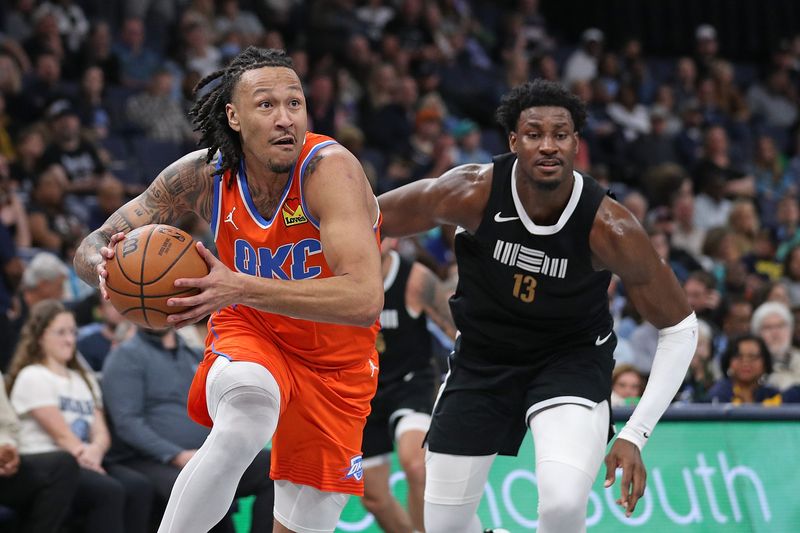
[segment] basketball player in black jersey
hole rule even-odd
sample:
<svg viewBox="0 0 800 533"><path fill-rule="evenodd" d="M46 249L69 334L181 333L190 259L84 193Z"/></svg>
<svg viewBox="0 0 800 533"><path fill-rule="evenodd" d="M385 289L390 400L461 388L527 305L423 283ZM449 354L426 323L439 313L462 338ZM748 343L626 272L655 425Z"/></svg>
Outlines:
<svg viewBox="0 0 800 533"><path fill-rule="evenodd" d="M384 289L384 307L381 313L381 330L377 339L380 367L377 392L372 402L363 437L364 503L385 533L408 533L424 531L423 518L423 494L425 479L425 453L422 443L430 425L430 414L436 389L439 384L438 373L434 372L432 357L432 337L427 328L428 317L447 335L454 339L456 331L448 305L448 298L452 292L433 272L422 264L404 259L395 250L397 239L383 238L381 248ZM405 474L408 488L408 513L390 492L390 456L395 444L400 465Z"/></svg>
<svg viewBox="0 0 800 533"><path fill-rule="evenodd" d="M384 235L397 236L419 233L442 223L458 226L455 244L460 282L450 304L460 334L449 374L434 407L426 457L425 524L427 533L478 533L482 528L475 512L495 455L515 455L528 427L533 433L539 498L538 533L572 533L584 531L588 497L605 453L608 438L610 382L615 343L606 292L611 273L619 275L633 304L644 318L661 330L650 381L639 404L606 456L606 487L614 484L616 468L622 467L620 503L630 516L645 487L646 474L640 451L683 380L696 344L696 320L672 271L656 254L638 221L590 177L572 170L586 111L582 102L555 83L538 80L517 87L504 97L496 116L508 133L510 153L495 157L492 164L460 165L436 179L421 180L380 196Z"/></svg>

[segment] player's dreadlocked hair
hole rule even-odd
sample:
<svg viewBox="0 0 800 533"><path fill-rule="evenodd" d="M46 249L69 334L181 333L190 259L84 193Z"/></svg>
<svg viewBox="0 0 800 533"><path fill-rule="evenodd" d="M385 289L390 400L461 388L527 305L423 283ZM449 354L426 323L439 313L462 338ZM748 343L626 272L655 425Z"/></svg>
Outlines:
<svg viewBox="0 0 800 533"><path fill-rule="evenodd" d="M586 122L586 111L584 103L576 96L567 91L560 84L542 79L537 80L517 86L502 98L501 102L495 113L495 117L499 124L503 126L507 134L516 130L521 112L531 107L540 107L544 106L561 107L567 109L571 116L576 132L580 131Z"/></svg>
<svg viewBox="0 0 800 533"><path fill-rule="evenodd" d="M209 146L205 163L210 163L218 149L222 154L222 163L219 169L215 170L214 175L221 174L226 170L238 168L243 152L239 134L229 126L225 108L232 99L232 93L241 76L245 71L266 67L280 67L293 68L291 59L283 50L273 49L264 49L251 46L239 54L224 68L208 75L199 81L194 89L194 95L212 82L219 80L219 83L196 101L189 113L195 126L194 129L201 132L200 146ZM233 180L229 180L229 187Z"/></svg>

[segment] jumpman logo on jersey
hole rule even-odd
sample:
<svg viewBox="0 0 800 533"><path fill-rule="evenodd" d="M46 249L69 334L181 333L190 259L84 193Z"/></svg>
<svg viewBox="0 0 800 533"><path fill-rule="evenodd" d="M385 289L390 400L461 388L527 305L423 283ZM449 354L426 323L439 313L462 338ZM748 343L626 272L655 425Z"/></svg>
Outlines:
<svg viewBox="0 0 800 533"><path fill-rule="evenodd" d="M236 224L233 220L233 213L234 213L236 209L235 205L230 212L228 214L224 220L224 222L232 224L235 229L239 230L238 226Z"/></svg>
<svg viewBox="0 0 800 533"><path fill-rule="evenodd" d="M369 360L368 362L371 370L371 374L370 377L374 377L375 372L378 368L378 367L373 361Z"/></svg>

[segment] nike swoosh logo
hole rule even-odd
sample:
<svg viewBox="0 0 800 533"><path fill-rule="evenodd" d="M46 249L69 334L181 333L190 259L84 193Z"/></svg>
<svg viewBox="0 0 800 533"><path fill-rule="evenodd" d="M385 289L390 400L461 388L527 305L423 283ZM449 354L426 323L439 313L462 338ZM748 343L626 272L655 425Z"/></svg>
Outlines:
<svg viewBox="0 0 800 533"><path fill-rule="evenodd" d="M596 340L595 343L596 346L599 346L603 344L609 339L613 332L612 330L606 337L605 337L601 339L599 335L598 335Z"/></svg>
<svg viewBox="0 0 800 533"><path fill-rule="evenodd" d="M516 220L519 220L519 217L505 217L501 216L501 212L497 212L494 217L495 222L501 223L504 222Z"/></svg>

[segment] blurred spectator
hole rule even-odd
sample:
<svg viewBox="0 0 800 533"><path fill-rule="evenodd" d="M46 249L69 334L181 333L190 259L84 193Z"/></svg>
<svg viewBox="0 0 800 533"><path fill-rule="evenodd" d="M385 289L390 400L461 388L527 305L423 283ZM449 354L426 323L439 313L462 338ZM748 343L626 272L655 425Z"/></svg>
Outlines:
<svg viewBox="0 0 800 533"><path fill-rule="evenodd" d="M626 143L630 143L643 135L650 133L650 119L646 107L639 102L634 87L628 84L624 84L620 89L618 95L617 100L608 105L608 114L613 121L618 125L619 129L622 133Z"/></svg>
<svg viewBox="0 0 800 533"><path fill-rule="evenodd" d="M704 117L696 100L692 100L681 110L682 128L676 137L676 148L682 164L688 169L694 168L697 162L703 154L703 140L704 134L702 129Z"/></svg>
<svg viewBox="0 0 800 533"><path fill-rule="evenodd" d="M0 90L5 100L5 108L13 120L20 121L31 118L25 111L19 108L25 105L25 98L23 94L23 75L17 62L9 55L4 53L0 53Z"/></svg>
<svg viewBox="0 0 800 533"><path fill-rule="evenodd" d="M339 104L336 99L336 90L334 78L329 73L319 72L312 76L309 85L309 91L307 95L307 105L309 125L310 130L323 135L334 136L337 129L344 123L346 114Z"/></svg>
<svg viewBox="0 0 800 533"><path fill-rule="evenodd" d="M76 105L76 110L82 125L89 133L92 140L97 141L107 138L112 127L110 106L105 97L105 73L99 66L90 66L82 73L79 93Z"/></svg>
<svg viewBox="0 0 800 533"><path fill-rule="evenodd" d="M0 155L0 222L8 231L13 240L16 247L26 249L31 247L31 237L28 216L20 196L17 191L17 184L11 178L11 170L7 160L4 156Z"/></svg>
<svg viewBox="0 0 800 533"><path fill-rule="evenodd" d="M34 124L25 128L17 135L16 144L17 159L10 166L11 179L15 183L18 190L27 195L30 191L36 178L39 168L40 163L46 147L45 139L46 135L46 129L42 126Z"/></svg>
<svg viewBox="0 0 800 533"><path fill-rule="evenodd" d="M66 46L67 52L75 54L79 49L89 30L89 23L80 5L75 4L72 0L53 0L51 1L46 1L36 10L46 10L54 15L59 32Z"/></svg>
<svg viewBox="0 0 800 533"><path fill-rule="evenodd" d="M34 74L32 79L26 84L22 98L26 107L25 112L19 114L19 119L32 121L44 118L49 105L56 100L67 97L61 78L61 66L59 58L51 52L43 52L36 56Z"/></svg>
<svg viewBox="0 0 800 533"><path fill-rule="evenodd" d="M481 146L481 132L479 127L475 122L468 119L463 119L454 126L452 134L458 145L456 154L455 166L472 163L489 163L493 160L491 154Z"/></svg>
<svg viewBox="0 0 800 533"><path fill-rule="evenodd" d="M726 349L730 340L750 333L753 310L752 303L743 297L739 295L725 298L721 322L722 326L722 333L717 340L718 349L721 353Z"/></svg>
<svg viewBox="0 0 800 533"><path fill-rule="evenodd" d="M596 28L589 28L582 33L580 46L567 58L564 69L563 81L566 86L571 86L575 81L582 80L590 80L596 77L598 69L598 61L603 51L604 35L602 31Z"/></svg>
<svg viewBox="0 0 800 533"><path fill-rule="evenodd" d="M751 173L755 176L756 190L759 201L759 206L765 225L774 226L776 222L776 214L779 202L783 196L795 196L798 192L798 184L796 178L788 173L784 173L785 160L778 151L774 141L770 136L762 135L757 138Z"/></svg>
<svg viewBox="0 0 800 533"><path fill-rule="evenodd" d="M337 131L335 137L338 142L352 153L358 159L371 186L373 191L377 191L378 170L372 160L369 159L365 151L365 138L363 132L356 126L346 124Z"/></svg>
<svg viewBox="0 0 800 533"><path fill-rule="evenodd" d="M52 103L48 108L48 116L52 136L51 143L47 148L42 158L42 166L57 164L61 166L66 173L67 178L66 191L79 194L86 194L94 192L99 178L105 169L95 145L82 137L80 117L70 101L66 99L61 99Z"/></svg>
<svg viewBox="0 0 800 533"><path fill-rule="evenodd" d="M58 21L55 15L47 6L41 5L34 12L34 32L22 43L25 51L29 58L37 58L43 54L53 55L57 63L61 64L66 58L66 54L58 26Z"/></svg>
<svg viewBox="0 0 800 533"><path fill-rule="evenodd" d="M113 50L112 45L112 40L111 29L107 22L100 20L93 22L88 38L84 44L80 53L79 67L81 72L85 72L89 68L95 66L100 68L103 73L104 81L108 84L116 86L120 84L121 80L121 66L120 59Z"/></svg>
<svg viewBox="0 0 800 533"><path fill-rule="evenodd" d="M734 244L741 255L744 255L753 251L754 243L760 229L760 222L755 205L751 199L740 199L733 203L729 214L728 225L733 231L733 236Z"/></svg>
<svg viewBox="0 0 800 533"><path fill-rule="evenodd" d="M678 109L685 109L685 107L696 100L697 72L697 66L693 59L689 57L682 57L677 60L675 71L675 79L673 83L674 94L676 105Z"/></svg>
<svg viewBox="0 0 800 533"><path fill-rule="evenodd" d="M126 202L125 187L122 182L110 174L106 174L98 183L97 192L97 203L89 209L89 215L88 230L92 231L98 228L119 208Z"/></svg>
<svg viewBox="0 0 800 533"><path fill-rule="evenodd" d="M80 327L77 332L77 349L95 372L101 372L105 360L112 348L131 337L136 331L136 326L124 318L108 299L98 297L95 310L96 321Z"/></svg>
<svg viewBox="0 0 800 533"><path fill-rule="evenodd" d="M12 239L6 227L0 225L0 338L5 340L4 346L0 351L0 371L5 371L10 360L17 334L17 325L12 314L16 311L12 298L19 284L24 269L24 265L18 255Z"/></svg>
<svg viewBox="0 0 800 533"><path fill-rule="evenodd" d="M699 227L706 229L726 225L731 207L727 196L737 194L752 195L754 191L754 181L752 177L733 168L729 157L727 135L721 126L712 126L706 131L704 145L704 155L695 166L693 173L695 190L699 193L696 202L695 220Z"/></svg>
<svg viewBox="0 0 800 533"><path fill-rule="evenodd" d="M126 110L127 117L130 122L143 130L146 136L155 140L171 142L177 144L192 142L195 138L192 126L179 102L172 99L171 93L174 79L170 71L162 69L156 72L148 83L147 90L128 99Z"/></svg>
<svg viewBox="0 0 800 533"><path fill-rule="evenodd" d="M36 6L36 0L11 0L12 6L5 15L5 22L4 31L8 37L18 42L24 42L33 32L33 13Z"/></svg>
<svg viewBox="0 0 800 533"><path fill-rule="evenodd" d="M716 286L716 281L713 275L703 270L699 270L691 273L683 285L688 302L698 317L710 323L715 323L721 302L721 296Z"/></svg>
<svg viewBox="0 0 800 533"><path fill-rule="evenodd" d="M373 44L380 42L384 28L389 21L393 19L395 13L392 4L384 0L368 0L365 4L355 9L356 18L365 26L366 35Z"/></svg>
<svg viewBox="0 0 800 533"><path fill-rule="evenodd" d="M637 176L641 176L651 167L666 163L674 163L678 161L678 156L675 146L674 137L667 130L668 112L660 108L654 107L649 116L650 128L648 132L638 137L630 147L630 156L634 166L633 172Z"/></svg>
<svg viewBox="0 0 800 533"><path fill-rule="evenodd" d="M800 306L800 245L795 245L785 255L782 281L788 290L791 307Z"/></svg>
<svg viewBox="0 0 800 533"><path fill-rule="evenodd" d="M631 190L621 199L620 203L628 209L636 218L640 224L644 225L647 215L649 207L648 201L644 195L637 190Z"/></svg>
<svg viewBox="0 0 800 533"><path fill-rule="evenodd" d="M653 103L651 107L651 123L654 115L663 117L664 123L664 133L674 139L677 134L682 130L682 122L678 114L678 108L675 100L673 87L668 84L664 83L657 87ZM676 157L675 162L679 161Z"/></svg>
<svg viewBox="0 0 800 533"><path fill-rule="evenodd" d="M217 16L214 23L217 35L222 36L234 32L240 35L242 43L242 48L255 44L262 36L265 31L263 26L259 20L252 12L240 9L239 0L223 0L220 4L220 12Z"/></svg>
<svg viewBox="0 0 800 533"><path fill-rule="evenodd" d="M3 523L3 530L20 531L26 533L54 533L60 530L69 510L78 482L78 463L69 453L60 450L46 453L19 454L19 437L20 425L19 420L10 403L4 386L0 386L0 505L12 508L18 516L13 524Z"/></svg>
<svg viewBox="0 0 800 533"><path fill-rule="evenodd" d="M141 89L145 87L151 78L160 67L162 61L159 55L145 47L145 28L141 18L131 17L125 19L121 30L120 41L113 49L120 62L122 85L132 89ZM170 2L163 2L166 5Z"/></svg>
<svg viewBox="0 0 800 533"><path fill-rule="evenodd" d="M612 387L610 403L612 407L616 406L635 405L639 400L644 389L644 377L633 365L625 364L620 364L615 366L612 375Z"/></svg>
<svg viewBox="0 0 800 533"><path fill-rule="evenodd" d="M407 153L410 148L410 138L415 126L415 107L418 96L417 82L409 76L391 78L391 95L387 100L381 88L385 76L393 76L389 72L394 73L395 68L383 66L378 68L383 72L377 75L379 80L374 91L370 91L370 95L373 102L386 102L361 114L363 126L369 145L381 150L389 157Z"/></svg>
<svg viewBox="0 0 800 533"><path fill-rule="evenodd" d="M219 49L212 44L209 26L199 22L193 21L181 27L181 36L183 48L182 56L184 69L198 72L203 77L221 68L222 64L222 55Z"/></svg>
<svg viewBox="0 0 800 533"><path fill-rule="evenodd" d="M796 91L792 85L786 71L778 69L774 69L767 75L765 83L755 83L749 90L747 94L747 101L752 111L753 119L771 128L773 134L783 133L785 142L787 138L788 129L798 120L798 99ZM780 148L786 148L785 144Z"/></svg>
<svg viewBox="0 0 800 533"><path fill-rule="evenodd" d="M710 389L714 383L721 378L721 372L713 356L713 330L705 320L698 320L698 343L686 377L678 395L679 400L686 402L699 402L705 400Z"/></svg>
<svg viewBox="0 0 800 533"><path fill-rule="evenodd" d="M746 334L731 341L721 361L722 372L726 376L715 383L709 391L707 400L717 403L731 403L735 405L746 403L761 403L765 405L778 405L782 402L779 390L763 384L764 379L769 375L772 370L770 357L763 340L755 335Z"/></svg>
<svg viewBox="0 0 800 533"><path fill-rule="evenodd" d="M11 139L11 132L13 128L12 120L13 120L7 109L7 102L4 94L0 91L0 155L8 159L15 159L15 152L12 140Z"/></svg>
<svg viewBox="0 0 800 533"><path fill-rule="evenodd" d="M107 358L103 368L103 389L114 436L113 456L115 460L147 476L155 486L158 497L166 503L179 472L197 451L208 436L209 429L193 422L188 418L186 403L195 368L202 359L202 353L189 348L172 328L159 331L140 329L133 337L117 346ZM273 484L268 475L270 460L270 451L262 450L244 472L236 496L256 495L251 531L267 531L273 522ZM229 515L211 531L234 533Z"/></svg>
<svg viewBox="0 0 800 533"><path fill-rule="evenodd" d="M69 210L65 201L65 196L67 188L67 178L63 168L59 165L55 164L46 168L39 177L32 191L29 206L29 218L32 242L33 246L48 250L59 255L63 259L71 259L71 250L86 233L86 229L78 217Z"/></svg>
<svg viewBox="0 0 800 533"><path fill-rule="evenodd" d="M433 37L423 21L423 0L402 0L399 4L399 10L384 28L384 37L391 36L396 38L401 49L408 51L413 55L423 55L424 48L433 48Z"/></svg>
<svg viewBox="0 0 800 533"><path fill-rule="evenodd" d="M698 259L702 257L702 247L705 240L706 231L695 224L695 198L692 192L692 181L684 178L680 187L672 196L670 202L670 209L674 222L671 240L672 247L689 253L693 258Z"/></svg>
<svg viewBox="0 0 800 533"><path fill-rule="evenodd" d="M61 450L69 452L78 462L80 469L73 508L85 517L84 529L85 533L146 533L153 493L150 484L143 476L125 467L104 463L104 456L110 445L110 438L103 415L100 388L91 373L81 367L76 358L76 328L74 316L59 301L47 300L35 305L23 328L9 374L10 401L20 418L20 453L48 453Z"/></svg>
<svg viewBox="0 0 800 533"><path fill-rule="evenodd" d="M795 326L794 319L787 305L774 301L764 303L755 310L751 322L751 332L763 339L771 356L772 372L767 380L767 384L779 390L783 390L800 383L800 350L792 346L792 334Z"/></svg>
<svg viewBox="0 0 800 533"><path fill-rule="evenodd" d="M717 32L715 27L709 24L702 24L695 29L695 59L701 76L705 76L710 73L714 62L718 57L719 46L717 39Z"/></svg>

